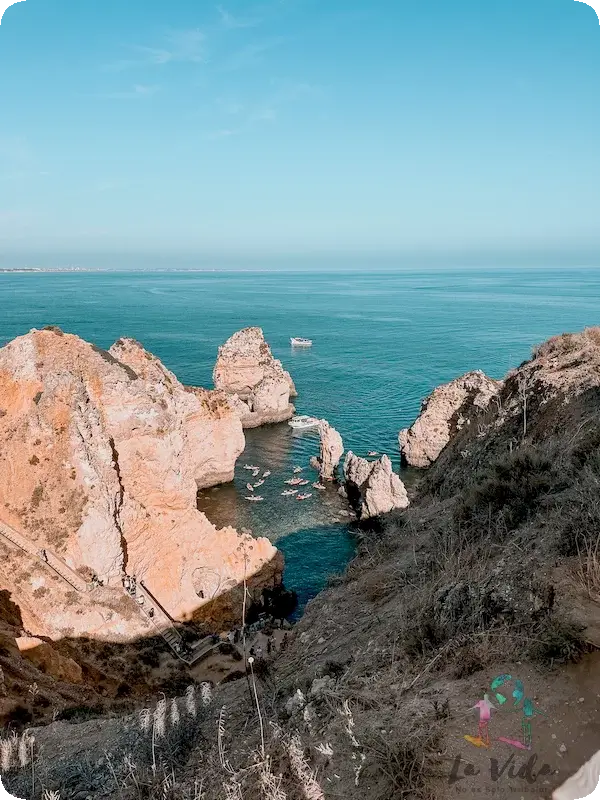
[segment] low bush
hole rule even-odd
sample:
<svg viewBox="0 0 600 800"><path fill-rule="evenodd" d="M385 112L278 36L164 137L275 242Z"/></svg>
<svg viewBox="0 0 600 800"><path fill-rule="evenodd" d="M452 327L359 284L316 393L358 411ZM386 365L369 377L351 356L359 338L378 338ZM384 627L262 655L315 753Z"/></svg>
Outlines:
<svg viewBox="0 0 600 800"><path fill-rule="evenodd" d="M560 477L555 468L553 461L532 448L519 450L494 463L489 469L479 473L473 486L462 494L455 508L454 515L456 522L467 522L484 523L491 515L498 516L504 524L506 531L511 531L533 516L542 497L550 493L559 491L562 486Z"/></svg>
<svg viewBox="0 0 600 800"><path fill-rule="evenodd" d="M67 721L73 723L78 723L83 722L103 716L105 709L101 704L95 705L80 705L66 708L58 712L56 716L56 720Z"/></svg>

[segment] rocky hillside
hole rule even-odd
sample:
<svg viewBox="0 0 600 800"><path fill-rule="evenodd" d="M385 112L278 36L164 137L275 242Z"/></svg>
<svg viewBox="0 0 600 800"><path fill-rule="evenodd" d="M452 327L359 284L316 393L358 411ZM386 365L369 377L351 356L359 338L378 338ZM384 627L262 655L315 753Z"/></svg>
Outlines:
<svg viewBox="0 0 600 800"><path fill-rule="evenodd" d="M152 716L66 729L64 724L35 732L44 755L37 764L39 782L71 798L67 777L73 769L75 744L89 735L90 778L79 775L76 791L99 785L93 796L220 800L321 800L337 798L378 800L454 796L457 790L479 795L491 787L504 795L550 797L551 791L600 747L598 680L600 637L600 329L559 337L536 349L533 358L495 385L491 402L445 402L432 424L449 435L434 451L417 443L418 436L433 442L426 413L412 430L411 444L425 452L430 465L410 491L410 506L360 524L357 559L310 605L280 654L248 660L248 680L221 686L191 710L184 700L152 705ZM472 707L488 693L494 705L487 744ZM504 708L491 682L502 675L514 700ZM11 771L9 785L24 792L30 787L29 771ZM512 757L513 770L498 776L490 758L501 764ZM517 771L534 754L537 766ZM114 776L103 760L109 750ZM526 695L518 695L517 679Z"/></svg>

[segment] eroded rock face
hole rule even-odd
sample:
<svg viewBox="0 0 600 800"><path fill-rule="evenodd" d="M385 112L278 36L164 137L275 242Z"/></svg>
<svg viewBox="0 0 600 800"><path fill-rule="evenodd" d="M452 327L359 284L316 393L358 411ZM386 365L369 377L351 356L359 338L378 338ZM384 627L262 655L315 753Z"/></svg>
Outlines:
<svg viewBox="0 0 600 800"><path fill-rule="evenodd" d="M399 435L399 444L403 460L411 466L424 468L430 466L438 457L456 430L460 429L465 423L467 413L473 408L486 409L493 397L497 396L503 383L489 378L483 372L476 370L438 387L423 402L419 417L409 429L402 430Z"/></svg>
<svg viewBox="0 0 600 800"><path fill-rule="evenodd" d="M344 452L344 447L342 438L338 431L333 428L326 420L321 420L319 425L320 445L320 451L319 456L310 461L314 467L319 470L320 476L323 480L333 480L338 466Z"/></svg>
<svg viewBox="0 0 600 800"><path fill-rule="evenodd" d="M205 488L233 480L236 460L244 449L245 441L241 424L225 393L196 387L184 387L159 359L147 351L133 339L121 338L108 351L122 363L134 370L139 377L165 386L172 396L177 394L181 402L189 407L186 423L193 446L189 449L198 488ZM182 390L193 395L190 399L181 394Z"/></svg>
<svg viewBox="0 0 600 800"><path fill-rule="evenodd" d="M296 396L296 390L290 374L284 370L280 361L274 358L260 328L250 327L238 331L220 347L213 374L214 385L231 397L232 405L240 412L243 428L250 428L270 423L282 422L291 418L295 410L289 399Z"/></svg>
<svg viewBox="0 0 600 800"><path fill-rule="evenodd" d="M398 509L406 508L409 504L407 493L403 483L398 475L394 473L390 459L386 454L379 459L371 462L349 451L344 462L344 474L346 482L346 489L349 501L362 519L373 517Z"/></svg>
<svg viewBox="0 0 600 800"><path fill-rule="evenodd" d="M220 623L239 618L244 573L252 591L280 582L283 560L268 540L243 536L232 528L217 530L196 507L197 488L231 478L235 459L244 446L240 421L223 394L186 389L168 369L133 340L119 340L108 353L57 329L31 332L0 348L0 533L19 532L27 546L24 551L0 535L0 579L19 601L25 629L50 637L83 635L121 640L148 634L153 628L121 586L124 573L142 581L173 618L183 621L216 614ZM43 550L75 572L71 584L35 554ZM86 593L79 584L95 577L103 584Z"/></svg>

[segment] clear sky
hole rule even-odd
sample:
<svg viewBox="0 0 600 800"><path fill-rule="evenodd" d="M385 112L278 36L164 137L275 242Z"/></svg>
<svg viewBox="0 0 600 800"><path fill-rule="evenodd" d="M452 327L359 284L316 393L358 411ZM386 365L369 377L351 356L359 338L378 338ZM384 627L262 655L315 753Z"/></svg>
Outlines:
<svg viewBox="0 0 600 800"><path fill-rule="evenodd" d="M600 263L600 25L592 7L569 0L222 0L25 0L5 11L0 35L0 266L83 264L89 266L187 265L191 266L363 263Z"/></svg>

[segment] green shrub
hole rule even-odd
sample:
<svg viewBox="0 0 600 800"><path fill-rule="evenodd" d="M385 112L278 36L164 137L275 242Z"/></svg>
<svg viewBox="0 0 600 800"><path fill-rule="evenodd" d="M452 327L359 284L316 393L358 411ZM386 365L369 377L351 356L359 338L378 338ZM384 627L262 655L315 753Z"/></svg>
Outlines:
<svg viewBox="0 0 600 800"><path fill-rule="evenodd" d="M531 449L518 451L493 464L490 469L480 473L474 486L466 491L455 508L454 517L459 522L481 522L490 516L500 514L507 531L513 530L533 514L541 497L559 489L561 485L553 461Z"/></svg>

